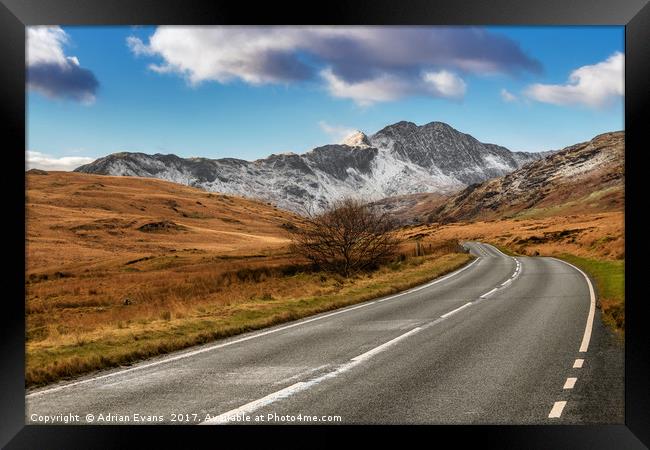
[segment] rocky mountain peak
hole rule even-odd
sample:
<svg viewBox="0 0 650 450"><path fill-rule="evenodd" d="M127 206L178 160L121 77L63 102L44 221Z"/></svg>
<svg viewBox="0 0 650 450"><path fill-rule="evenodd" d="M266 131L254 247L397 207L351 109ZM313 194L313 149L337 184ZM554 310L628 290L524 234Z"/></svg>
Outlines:
<svg viewBox="0 0 650 450"><path fill-rule="evenodd" d="M341 144L353 147L367 147L371 146L369 139L367 135L361 131L358 130L346 137Z"/></svg>
<svg viewBox="0 0 650 450"><path fill-rule="evenodd" d="M540 154L514 153L503 147L482 143L442 122L433 122L420 126L412 122L403 121L387 126L370 137L358 130L340 144L325 145L301 154L282 153L251 161L232 158L210 159L196 158L186 159L171 155L148 155L140 153L124 153L108 156L76 169L80 172L116 175L154 177L224 193L236 194L272 202L282 208L300 212L306 208L315 211L321 210L342 197L356 197L371 201L391 196L426 192L451 193L472 184L509 173L528 162L541 158Z"/></svg>

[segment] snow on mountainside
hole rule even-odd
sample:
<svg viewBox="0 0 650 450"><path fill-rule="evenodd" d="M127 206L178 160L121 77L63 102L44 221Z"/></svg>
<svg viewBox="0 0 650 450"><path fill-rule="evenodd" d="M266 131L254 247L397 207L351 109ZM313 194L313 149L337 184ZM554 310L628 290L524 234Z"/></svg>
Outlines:
<svg viewBox="0 0 650 450"><path fill-rule="evenodd" d="M369 140L366 134L358 130L352 134L345 139L340 144L356 147L368 147L371 145Z"/></svg>
<svg viewBox="0 0 650 450"><path fill-rule="evenodd" d="M273 154L266 158L253 161L230 158L217 159L195 158L182 158L172 155L133 153L114 153L74 170L79 172L125 176L154 177L208 190L245 196L275 203L279 207L298 212L318 211L342 196L354 196L369 201L391 196L427 192L450 193L468 185L506 174L529 162L543 157L544 153L512 152L501 146L482 143L471 136L460 132L441 122L434 122L421 126L408 122L400 122L386 127L369 137L358 131L339 144L321 146L301 155L291 153Z"/></svg>
<svg viewBox="0 0 650 450"><path fill-rule="evenodd" d="M488 219L519 214L526 211L529 216L563 212L569 214L622 210L624 203L624 174L625 132L619 131L598 135L591 140L562 149L541 160L533 162L502 177L472 185L439 203L430 212L430 220L444 222L465 220Z"/></svg>

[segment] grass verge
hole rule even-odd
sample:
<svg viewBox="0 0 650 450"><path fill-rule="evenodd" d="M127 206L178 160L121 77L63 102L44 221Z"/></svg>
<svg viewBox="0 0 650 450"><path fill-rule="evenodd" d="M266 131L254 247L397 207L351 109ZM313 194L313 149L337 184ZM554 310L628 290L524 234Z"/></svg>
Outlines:
<svg viewBox="0 0 650 450"><path fill-rule="evenodd" d="M587 273L595 282L598 293L598 301L597 305L601 310L601 316L604 323L614 330L623 334L625 329L625 302L624 269L624 260L603 260L586 258L568 254L561 254L556 256L578 267Z"/></svg>
<svg viewBox="0 0 650 450"><path fill-rule="evenodd" d="M342 284L336 291L316 296L274 298L270 296L228 305L218 305L213 308L201 307L198 314L176 317L161 314L160 319L150 322L121 324L116 328L94 335L85 335L74 341L55 345L27 344L26 367L26 387L39 386L101 369L130 364L143 359L238 334L274 325L399 292L429 281L459 268L472 259L471 255L463 253L450 253L437 257L425 256L394 263L366 276L359 276ZM304 279L304 283L316 283L324 274L297 274Z"/></svg>

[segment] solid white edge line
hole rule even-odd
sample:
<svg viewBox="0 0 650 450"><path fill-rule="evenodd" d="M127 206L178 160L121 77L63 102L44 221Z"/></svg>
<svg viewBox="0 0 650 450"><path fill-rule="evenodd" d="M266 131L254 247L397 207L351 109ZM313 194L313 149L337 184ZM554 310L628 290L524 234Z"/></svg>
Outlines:
<svg viewBox="0 0 650 450"><path fill-rule="evenodd" d="M568 377L564 384L563 389L573 389L577 380L577 377Z"/></svg>
<svg viewBox="0 0 650 450"><path fill-rule="evenodd" d="M548 416L548 418L558 418L560 417L567 402L565 401L559 401L555 402Z"/></svg>
<svg viewBox="0 0 650 450"><path fill-rule="evenodd" d="M464 309L472 304L472 302L469 302L447 313L440 316L442 318L446 318Z"/></svg>
<svg viewBox="0 0 650 450"><path fill-rule="evenodd" d="M172 362L199 354L225 347L295 327L343 313L395 298L403 295L421 290L446 280L468 269L478 262L481 258L477 258L469 264L449 274L425 284L385 298L343 308L333 312L315 317L300 320L281 327L259 332L253 335L218 344L173 356L166 357L158 361L142 364L101 375L77 381L30 393L26 395L26 399L35 397L103 379Z"/></svg>
<svg viewBox="0 0 650 450"><path fill-rule="evenodd" d="M584 359L576 359L573 365L573 368L581 368L583 367Z"/></svg>
<svg viewBox="0 0 650 450"><path fill-rule="evenodd" d="M351 359L353 361L361 361L369 358L383 351L392 345L401 340L407 337L420 331L421 327L417 327L401 335L362 354Z"/></svg>
<svg viewBox="0 0 650 450"><path fill-rule="evenodd" d="M204 421L199 424L204 425L211 425L228 423L230 418L251 412L276 401L280 399L285 398L300 390L307 383L303 382L299 382L261 398L248 403L239 407Z"/></svg>
<svg viewBox="0 0 650 450"><path fill-rule="evenodd" d="M588 316L582 341L580 347L579 352L583 353L587 352L592 332L595 313L595 306L596 302L595 293L593 286L589 277L580 269L572 264L557 258L551 258L567 265L573 268L582 274L587 282L589 290L590 296L590 306Z"/></svg>

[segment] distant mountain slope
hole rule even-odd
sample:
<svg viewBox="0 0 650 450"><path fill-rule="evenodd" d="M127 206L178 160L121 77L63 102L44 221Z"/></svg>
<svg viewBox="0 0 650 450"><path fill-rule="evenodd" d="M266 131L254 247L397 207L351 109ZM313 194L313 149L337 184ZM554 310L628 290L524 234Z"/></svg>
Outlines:
<svg viewBox="0 0 650 450"><path fill-rule="evenodd" d="M88 268L90 263L102 267L121 261L135 260L145 255L156 255L185 250L192 254L210 251L229 256L260 254L286 246L288 241L284 224L298 220L295 215L266 204L241 197L211 193L161 180L118 177L103 177L81 173L30 171L26 176L27 252L27 271L62 271L77 267Z"/></svg>
<svg viewBox="0 0 650 450"><path fill-rule="evenodd" d="M370 203L373 208L382 213L385 213L391 216L395 223L402 225L415 225L428 222L428 218L432 212L441 207L453 194L427 193L419 193L417 194L408 194L389 197Z"/></svg>
<svg viewBox="0 0 650 450"><path fill-rule="evenodd" d="M622 210L624 203L624 147L625 135L623 131L600 134L590 141L571 146L537 161L532 162L507 175L470 186L450 197L432 211L430 220L446 222L452 221L486 219L508 216L543 216L561 213L568 214L602 211Z"/></svg>
<svg viewBox="0 0 650 450"><path fill-rule="evenodd" d="M342 196L354 196L369 200L378 200L384 197L425 192L452 193L472 183L476 183L511 172L528 162L541 158L544 154L515 152L493 144L486 144L441 122L434 122L421 126L408 122L400 122L384 128L370 137L358 132L346 139L346 143L322 146L300 155L292 153L276 154L252 162L233 158L213 159L199 158L182 158L172 155L133 153L115 153L78 168L76 172L159 178L212 191L241 195L272 202L285 209L300 212L308 210L318 211Z"/></svg>

